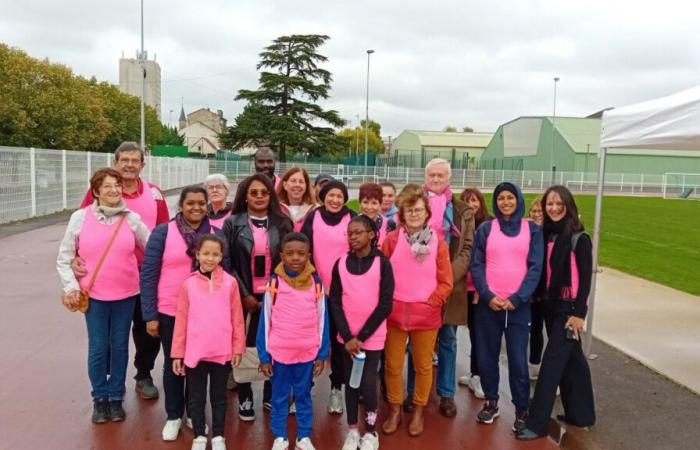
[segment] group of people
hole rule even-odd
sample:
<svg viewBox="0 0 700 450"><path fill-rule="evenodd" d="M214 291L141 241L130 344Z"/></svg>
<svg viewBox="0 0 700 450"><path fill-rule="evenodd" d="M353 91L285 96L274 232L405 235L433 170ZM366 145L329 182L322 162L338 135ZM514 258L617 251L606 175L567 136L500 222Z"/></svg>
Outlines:
<svg viewBox="0 0 700 450"><path fill-rule="evenodd" d="M495 187L491 216L480 191L469 188L457 198L450 189L450 162L437 158L426 164L424 185L408 184L398 193L392 183L364 183L359 190L359 214L348 207L348 188L330 175L317 175L313 185L305 169L296 167L277 177L272 149L262 147L255 155L256 173L241 182L229 203L231 187L225 174L211 174L199 185L187 186L180 192L177 215L170 221L161 190L140 178L145 155L136 143L125 142L116 150L114 167L96 170L82 206L71 218L59 251L57 268L64 287L62 301L68 309L85 311L88 336L88 374L92 387L93 423L125 420L124 400L130 327L135 341L136 390L144 400L160 396L150 374L160 345L163 349L163 385L167 418L162 434L163 441L177 440L186 411L188 425L193 431L192 450L205 450L208 441L204 410L208 391L212 414L212 449L225 450L226 387L237 387L239 420L251 422L256 418L251 379L235 378L236 371L254 364L264 379L262 407L269 411L274 450L290 447L286 426L289 413L297 416L296 449L311 450L313 382L328 364L331 389L327 409L330 414L346 414L348 429L342 450L378 450L378 427L387 436L399 431L404 413L411 414L406 430L411 437L423 434L425 409L433 386L433 365L437 365L435 381L441 416L456 416L457 326L468 325L471 343L470 374L458 379L486 401L475 420L488 425L498 417L499 358L502 336L506 338L510 388L517 415L512 428L519 440L543 437L559 389L565 413L559 420L578 426L591 426L595 420L590 372L580 342L591 278L591 241L584 232L572 194L563 186L551 186L533 206L530 219L525 218L525 200L517 185L506 182ZM540 363L532 402L527 352L530 343L530 370ZM388 414L378 425L378 390L388 404ZM543 354L542 323L546 326L548 342ZM408 373L404 391L404 363Z"/></svg>

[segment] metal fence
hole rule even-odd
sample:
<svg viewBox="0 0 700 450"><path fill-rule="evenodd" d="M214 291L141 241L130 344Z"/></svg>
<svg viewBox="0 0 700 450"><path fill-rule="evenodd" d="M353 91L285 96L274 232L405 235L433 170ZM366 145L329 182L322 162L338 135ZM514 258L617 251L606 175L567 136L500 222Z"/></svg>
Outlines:
<svg viewBox="0 0 700 450"><path fill-rule="evenodd" d="M113 154L77 151L8 147L0 147L0 224L40 216L78 207L88 189L90 175L98 168L112 166ZM204 160L147 156L143 177L166 190L200 182L209 172L209 162Z"/></svg>
<svg viewBox="0 0 700 450"><path fill-rule="evenodd" d="M558 172L554 174L546 171L488 170L474 170L452 169L452 186L457 188L462 187L477 187L483 190L493 189L499 182L510 181L520 185L524 191L541 192L552 184L563 184L574 192L585 193L595 193L598 181L597 172ZM399 185L410 183L424 183L424 169L420 168L385 166L348 166L333 164L297 163L277 164L277 172L281 174L291 167L299 166L305 167L311 178L320 173L330 174L351 186L356 187L365 182L374 182L389 181ZM680 180L677 187L674 181L664 175L651 174L605 173L605 190L607 194L636 195L662 195L665 188L667 192L681 189ZM232 181L239 181L254 172L254 165L252 161L210 161L210 172L225 173Z"/></svg>

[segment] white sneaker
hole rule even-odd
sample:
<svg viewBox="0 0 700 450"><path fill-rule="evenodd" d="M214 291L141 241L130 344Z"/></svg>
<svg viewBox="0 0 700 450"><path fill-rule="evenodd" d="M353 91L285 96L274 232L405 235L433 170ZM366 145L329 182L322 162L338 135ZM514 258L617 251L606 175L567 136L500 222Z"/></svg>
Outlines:
<svg viewBox="0 0 700 450"><path fill-rule="evenodd" d="M194 439L192 443L191 450L206 450L207 444L207 438L204 436L199 436Z"/></svg>
<svg viewBox="0 0 700 450"><path fill-rule="evenodd" d="M293 401L289 404L288 409L288 414L291 415L295 415L297 411L296 407L296 403Z"/></svg>
<svg viewBox="0 0 700 450"><path fill-rule="evenodd" d="M338 389L331 389L329 398L328 411L331 414L343 414L344 410L344 400L342 390Z"/></svg>
<svg viewBox="0 0 700 450"><path fill-rule="evenodd" d="M347 435L343 445L342 450L357 450L360 444L361 439L358 429L352 429Z"/></svg>
<svg viewBox="0 0 700 450"><path fill-rule="evenodd" d="M296 440L296 445L295 450L315 450L315 448L312 443L309 437L305 437L300 440Z"/></svg>
<svg viewBox="0 0 700 450"><path fill-rule="evenodd" d="M540 364L532 364L528 363L529 380L534 381L538 379L540 368Z"/></svg>
<svg viewBox="0 0 700 450"><path fill-rule="evenodd" d="M465 376L460 376L458 379L458 384L461 385L469 387L470 385L471 379L471 375L463 375Z"/></svg>
<svg viewBox="0 0 700 450"><path fill-rule="evenodd" d="M281 437L279 437L274 440L272 450L288 450L289 448L289 441Z"/></svg>
<svg viewBox="0 0 700 450"><path fill-rule="evenodd" d="M472 391L475 397L479 399L485 399L485 394L482 387L480 380L480 376L476 375L472 376L470 382L469 387Z"/></svg>
<svg viewBox="0 0 700 450"><path fill-rule="evenodd" d="M226 447L225 440L223 436L217 436L212 438L212 450L227 450Z"/></svg>
<svg viewBox="0 0 700 450"><path fill-rule="evenodd" d="M379 450L379 442L377 432L374 433L365 433L362 438L361 443L360 450Z"/></svg>
<svg viewBox="0 0 700 450"><path fill-rule="evenodd" d="M162 439L165 441L173 441L177 439L180 430L182 419L176 419L174 420L167 420L164 427L162 431Z"/></svg>
<svg viewBox="0 0 700 450"><path fill-rule="evenodd" d="M193 430L193 424L192 419L188 417L186 420L186 426L191 430ZM205 434L208 434L208 426L209 425L205 424Z"/></svg>
<svg viewBox="0 0 700 450"><path fill-rule="evenodd" d="M432 357L432 365L435 367L437 367L439 363L438 360L438 354L435 352L433 352Z"/></svg>

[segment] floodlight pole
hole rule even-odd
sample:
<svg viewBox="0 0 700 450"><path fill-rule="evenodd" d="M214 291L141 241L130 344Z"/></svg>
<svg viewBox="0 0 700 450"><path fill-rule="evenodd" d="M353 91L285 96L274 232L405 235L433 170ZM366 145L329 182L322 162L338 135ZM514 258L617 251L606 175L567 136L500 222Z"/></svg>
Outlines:
<svg viewBox="0 0 700 450"><path fill-rule="evenodd" d="M599 166L597 192L596 198L592 246L592 270L591 287L588 301L588 305L586 329L583 342L584 346L584 352L590 359L594 359L598 356L591 353L593 318L595 302L599 255L600 239L600 229L605 176L605 169L607 148L600 148L599 153Z"/></svg>
<svg viewBox="0 0 700 450"><path fill-rule="evenodd" d="M552 136L550 154L550 160L551 180L550 185L554 185L556 168L554 158L554 147L556 127L556 108L557 88L557 84L560 79L559 77L554 77L554 89L553 106L552 129Z"/></svg>
<svg viewBox="0 0 700 450"><path fill-rule="evenodd" d="M146 71L144 57L144 13L143 0L140 1L141 8L141 48L139 56L139 61L142 74L142 86L140 104L140 142L141 150L145 152L145 108L144 101L145 103L146 80Z"/></svg>
<svg viewBox="0 0 700 450"><path fill-rule="evenodd" d="M369 91L369 85L370 63L370 55L375 52L372 48L367 50L367 68L366 101L366 110L365 133L365 151L364 164L365 168L364 172L367 173L368 161L368 130L369 120L368 113Z"/></svg>

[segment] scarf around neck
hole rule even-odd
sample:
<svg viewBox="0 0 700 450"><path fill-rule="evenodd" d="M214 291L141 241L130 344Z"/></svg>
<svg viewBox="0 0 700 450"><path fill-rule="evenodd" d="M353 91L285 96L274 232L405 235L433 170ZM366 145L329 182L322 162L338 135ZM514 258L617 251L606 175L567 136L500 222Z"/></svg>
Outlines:
<svg viewBox="0 0 700 450"><path fill-rule="evenodd" d="M393 219L393 218L398 212L398 207L394 204L393 203L391 207L386 213L382 213L383 216L387 219Z"/></svg>
<svg viewBox="0 0 700 450"><path fill-rule="evenodd" d="M186 254L192 258L192 271L194 271L196 267L195 248L197 242L201 236L211 233L211 228L209 223L209 219L205 216L199 226L195 231L184 218L181 212L178 212L174 219L178 230L182 236L187 246Z"/></svg>
<svg viewBox="0 0 700 450"><path fill-rule="evenodd" d="M319 212L323 220L327 225L332 226L338 225L346 214L350 214L352 210L345 205L336 213L332 213L326 210L327 209L323 206L319 208Z"/></svg>
<svg viewBox="0 0 700 450"><path fill-rule="evenodd" d="M459 237L461 233L454 223L454 216L453 195L449 186L440 194L436 194L430 191L424 185L424 191L427 194L430 205L431 213L431 217L428 224L442 237L446 240L447 244L449 245L452 237Z"/></svg>
<svg viewBox="0 0 700 450"><path fill-rule="evenodd" d="M274 272L277 276L282 278L293 288L297 290L305 290L310 288L313 283L313 279L312 275L315 271L314 265L307 261L307 263L303 270L294 277L290 276L285 269L283 262L280 262L275 269Z"/></svg>
<svg viewBox="0 0 700 450"><path fill-rule="evenodd" d="M418 261L421 263L430 252L429 244L434 235L433 229L426 223L421 229L413 233L409 233L406 229L406 237L412 252Z"/></svg>
<svg viewBox="0 0 700 450"><path fill-rule="evenodd" d="M553 248L549 259L543 266L543 277L545 284L548 276L547 272L551 270L549 286L547 289L547 297L550 299L572 299L571 266L571 234L568 230L568 220L565 219L558 222L546 222L543 228L544 234L545 256L547 252L548 243L552 240L554 241Z"/></svg>
<svg viewBox="0 0 700 450"><path fill-rule="evenodd" d="M127 212L127 208L123 199L120 199L120 203L113 207L105 206L100 205L95 199L94 211L103 216L107 218L113 217L124 212Z"/></svg>

